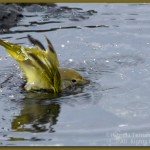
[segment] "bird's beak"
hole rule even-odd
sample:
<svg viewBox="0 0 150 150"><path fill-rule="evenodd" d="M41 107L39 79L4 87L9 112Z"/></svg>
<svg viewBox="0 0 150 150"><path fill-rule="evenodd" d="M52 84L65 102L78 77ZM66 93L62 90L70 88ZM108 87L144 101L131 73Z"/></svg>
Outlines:
<svg viewBox="0 0 150 150"><path fill-rule="evenodd" d="M91 81L87 79L83 79L83 84L89 84Z"/></svg>

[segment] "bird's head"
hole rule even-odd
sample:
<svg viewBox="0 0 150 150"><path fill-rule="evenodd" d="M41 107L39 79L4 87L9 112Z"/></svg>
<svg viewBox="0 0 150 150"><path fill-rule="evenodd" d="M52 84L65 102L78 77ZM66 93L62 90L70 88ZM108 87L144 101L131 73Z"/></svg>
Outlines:
<svg viewBox="0 0 150 150"><path fill-rule="evenodd" d="M85 78L76 71L72 69L68 68L59 68L60 76L61 74L62 87L63 89L68 87L71 86L78 85L82 85L90 83L90 80L89 80Z"/></svg>

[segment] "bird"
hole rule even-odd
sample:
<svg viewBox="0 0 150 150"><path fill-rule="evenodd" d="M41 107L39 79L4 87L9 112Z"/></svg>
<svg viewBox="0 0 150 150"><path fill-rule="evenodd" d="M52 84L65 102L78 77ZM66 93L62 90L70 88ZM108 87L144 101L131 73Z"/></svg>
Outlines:
<svg viewBox="0 0 150 150"><path fill-rule="evenodd" d="M45 36L48 46L47 50L40 41L34 38L30 35L28 33L27 37L30 42L32 45L32 47L22 45L14 43L1 39L0 40L0 45L4 47L10 56L17 61L23 73L23 76L26 82L24 86L25 91L40 90L47 90L52 93L60 93L64 90L71 87L88 84L90 83L90 80L82 76L79 72L74 69L71 68L61 67L58 58L57 54L50 40Z"/></svg>

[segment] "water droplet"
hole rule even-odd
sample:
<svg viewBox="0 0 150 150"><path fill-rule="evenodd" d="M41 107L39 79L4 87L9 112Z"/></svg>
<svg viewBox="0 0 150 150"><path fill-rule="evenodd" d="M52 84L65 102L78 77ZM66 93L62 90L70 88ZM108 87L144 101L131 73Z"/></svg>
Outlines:
<svg viewBox="0 0 150 150"><path fill-rule="evenodd" d="M29 58L25 57L24 60L27 60Z"/></svg>
<svg viewBox="0 0 150 150"><path fill-rule="evenodd" d="M24 48L25 47L21 47L21 50L25 57L25 60L29 59L28 58L28 56Z"/></svg>
<svg viewBox="0 0 150 150"><path fill-rule="evenodd" d="M10 95L9 98L14 98L14 95Z"/></svg>
<svg viewBox="0 0 150 150"><path fill-rule="evenodd" d="M129 125L126 124L120 124L119 127L125 127Z"/></svg>
<svg viewBox="0 0 150 150"><path fill-rule="evenodd" d="M70 43L69 39L68 41L67 39L67 43Z"/></svg>
<svg viewBox="0 0 150 150"><path fill-rule="evenodd" d="M94 47L91 49L96 50L98 49Z"/></svg>
<svg viewBox="0 0 150 150"><path fill-rule="evenodd" d="M133 73L134 73L134 70L130 71Z"/></svg>
<svg viewBox="0 0 150 150"><path fill-rule="evenodd" d="M1 94L3 91L1 88L0 90Z"/></svg>
<svg viewBox="0 0 150 150"><path fill-rule="evenodd" d="M63 48L66 46L63 44L60 46Z"/></svg>
<svg viewBox="0 0 150 150"><path fill-rule="evenodd" d="M20 51L17 51L17 54L20 54Z"/></svg>
<svg viewBox="0 0 150 150"><path fill-rule="evenodd" d="M73 62L73 59L69 59L70 62Z"/></svg>
<svg viewBox="0 0 150 150"><path fill-rule="evenodd" d="M106 60L107 64L109 61L110 60Z"/></svg>
<svg viewBox="0 0 150 150"><path fill-rule="evenodd" d="M36 83L34 82L29 83L32 85L33 85Z"/></svg>

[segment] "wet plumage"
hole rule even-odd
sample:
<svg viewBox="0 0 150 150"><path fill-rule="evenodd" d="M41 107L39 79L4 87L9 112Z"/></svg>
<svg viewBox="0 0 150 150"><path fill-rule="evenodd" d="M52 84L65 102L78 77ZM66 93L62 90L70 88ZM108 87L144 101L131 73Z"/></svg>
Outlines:
<svg viewBox="0 0 150 150"><path fill-rule="evenodd" d="M32 90L38 90L42 89L49 90L55 93L58 93L67 88L76 85L82 85L90 82L90 81L86 79L76 71L72 69L68 68L64 68L60 67L58 58L53 46L49 39L45 37L47 41L48 45L48 49L45 49L41 42L36 39L34 39L31 35L27 35L30 42L35 46L33 47L27 47L17 44L11 43L7 41L0 39L0 45L4 47L7 51L18 63L23 72L26 79L26 83L24 87L27 91Z"/></svg>

